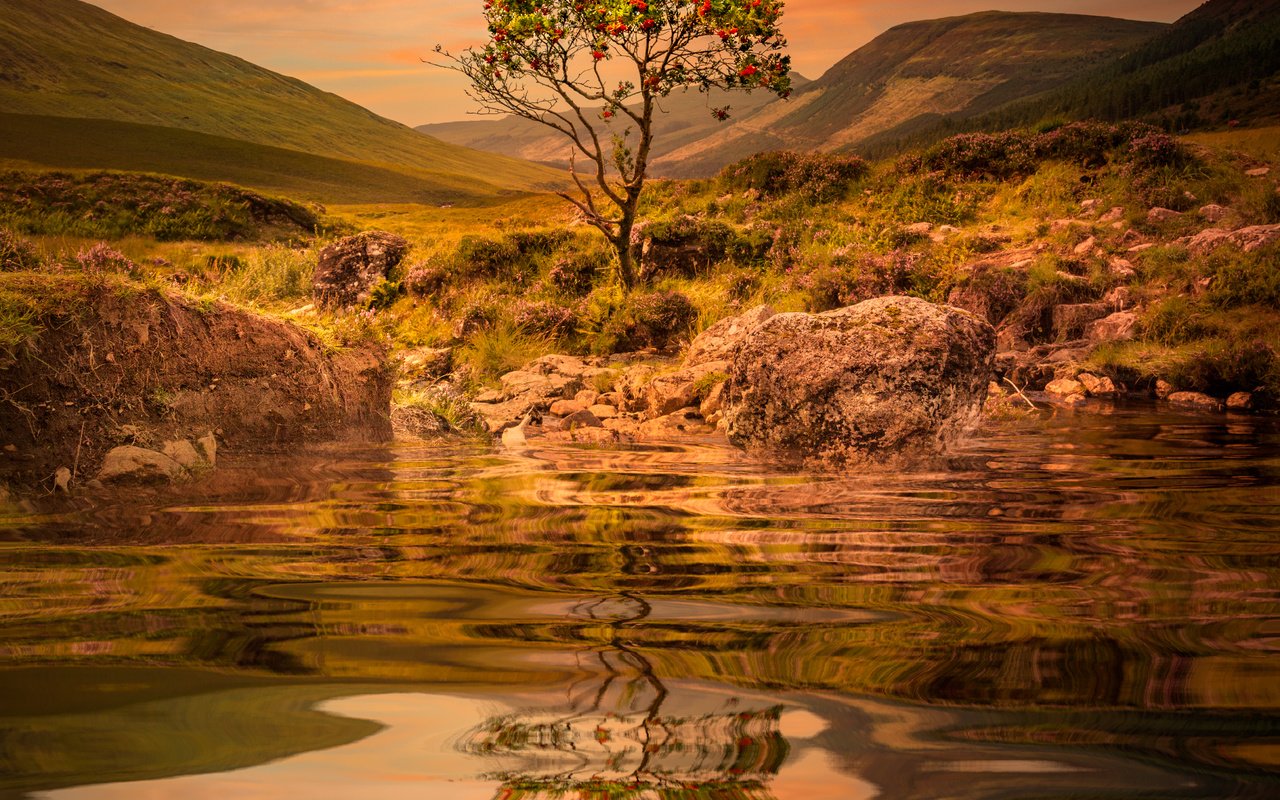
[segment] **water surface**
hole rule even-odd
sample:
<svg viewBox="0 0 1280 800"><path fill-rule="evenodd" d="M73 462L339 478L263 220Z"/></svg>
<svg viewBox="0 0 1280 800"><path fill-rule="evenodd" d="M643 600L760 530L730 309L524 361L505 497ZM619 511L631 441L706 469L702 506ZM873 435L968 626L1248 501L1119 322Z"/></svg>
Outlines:
<svg viewBox="0 0 1280 800"><path fill-rule="evenodd" d="M546 447L502 454L470 446L413 445L236 459L194 488L8 509L0 520L0 797L109 798L752 798L1280 797L1280 426L1264 418L1173 416L1132 409L992 424L945 465L920 473L809 475L774 472L717 442L615 449Z"/></svg>

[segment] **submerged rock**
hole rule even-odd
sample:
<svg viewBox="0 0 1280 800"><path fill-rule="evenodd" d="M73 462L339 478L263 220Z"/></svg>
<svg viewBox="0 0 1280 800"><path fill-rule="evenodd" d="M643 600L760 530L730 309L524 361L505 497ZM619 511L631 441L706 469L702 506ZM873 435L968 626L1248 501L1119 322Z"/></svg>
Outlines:
<svg viewBox="0 0 1280 800"><path fill-rule="evenodd" d="M990 325L967 312L908 297L884 297L823 314L786 313L771 317L741 343L734 357L726 390L724 415L730 440L747 450L793 462L822 463L901 461L936 453L977 420L993 370L995 335Z"/></svg>

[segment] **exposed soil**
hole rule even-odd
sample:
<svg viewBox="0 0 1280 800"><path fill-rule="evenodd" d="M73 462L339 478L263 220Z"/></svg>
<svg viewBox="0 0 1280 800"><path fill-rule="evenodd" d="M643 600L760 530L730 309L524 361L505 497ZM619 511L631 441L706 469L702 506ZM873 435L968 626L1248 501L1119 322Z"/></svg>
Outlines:
<svg viewBox="0 0 1280 800"><path fill-rule="evenodd" d="M391 437L389 414L392 376L378 347L331 350L301 328L220 304L196 305L179 297L117 279L22 273L3 275L0 290L30 299L35 334L0 359L0 481L23 486L47 482L59 467L73 469L79 481L93 476L108 449L131 441L145 446L215 431L220 444L238 451L264 450L296 443L343 439L380 440Z"/></svg>

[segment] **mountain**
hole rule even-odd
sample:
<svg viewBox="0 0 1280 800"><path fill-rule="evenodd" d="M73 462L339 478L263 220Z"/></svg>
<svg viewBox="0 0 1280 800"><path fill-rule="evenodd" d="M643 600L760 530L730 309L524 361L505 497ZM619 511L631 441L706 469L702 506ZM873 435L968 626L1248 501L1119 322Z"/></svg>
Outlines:
<svg viewBox="0 0 1280 800"><path fill-rule="evenodd" d="M560 167L567 166L570 148L564 136L536 122L513 116L502 116L493 118L423 125L416 130L451 143ZM734 117L753 114L778 98L766 92L707 92L687 91L674 94L660 101L654 127L655 137L652 157L657 158L713 134L725 124L713 118L711 108L729 106ZM811 81L794 72L792 78L793 88L800 89Z"/></svg>
<svg viewBox="0 0 1280 800"><path fill-rule="evenodd" d="M744 155L771 149L824 150L857 150L887 138L900 137L936 124L940 118L962 119L977 116L1015 101L1060 87L1082 71L1116 60L1162 32L1168 25L1092 16L1041 13L982 12L977 14L903 24L893 28L843 59L817 80L797 92L790 101L770 104L714 135L674 150L655 165L656 172L677 177L705 175Z"/></svg>
<svg viewBox="0 0 1280 800"><path fill-rule="evenodd" d="M558 183L561 176L542 167L441 142L334 95L242 60L131 23L80 0L4 0L0 23L0 109L9 114L111 121L179 131L175 136L188 132L408 173L425 185L442 188L440 194L461 199L544 188ZM0 138L0 158L20 159ZM85 135L83 143L100 147Z"/></svg>
<svg viewBox="0 0 1280 800"><path fill-rule="evenodd" d="M1255 125L1280 120L1280 0L1210 0L1122 58L1090 72L1041 98L1012 106L976 121L985 128L1034 123L1047 118L1150 119L1178 129L1200 127L1238 119Z"/></svg>

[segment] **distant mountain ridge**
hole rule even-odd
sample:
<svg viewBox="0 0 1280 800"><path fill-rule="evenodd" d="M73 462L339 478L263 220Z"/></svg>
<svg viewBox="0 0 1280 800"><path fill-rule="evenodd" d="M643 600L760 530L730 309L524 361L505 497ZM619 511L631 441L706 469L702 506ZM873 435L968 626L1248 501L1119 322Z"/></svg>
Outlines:
<svg viewBox="0 0 1280 800"><path fill-rule="evenodd" d="M738 159L764 150L857 150L869 144L928 128L944 118L968 118L1059 87L1081 72L1119 58L1169 27L1165 24L1070 14L984 12L969 15L907 23L894 27L840 61L817 80L798 82L794 96L785 102L765 95L725 93L735 112L729 123L715 123L698 102L677 96L669 101L673 112L660 120L651 174L661 177L703 177ZM565 150L563 142L519 119L506 119L425 126L419 129L455 143L540 161L553 161L546 154Z"/></svg>
<svg viewBox="0 0 1280 800"><path fill-rule="evenodd" d="M975 121L982 128L1029 124L1048 118L1097 118L1111 120L1141 118L1164 122L1174 129L1224 123L1236 118L1256 124L1280 120L1280 0L1209 0L1130 53L1108 65L1104 65L1035 100L1019 103Z"/></svg>
<svg viewBox="0 0 1280 800"><path fill-rule="evenodd" d="M943 117L964 118L979 115L1016 100L1049 91L1091 67L1114 60L1167 28L1165 24L1070 14L985 12L898 25L843 59L787 102L775 103L700 142L673 152L656 168L677 178L711 173L733 159L766 149L829 150L857 150L884 137L929 127Z"/></svg>
<svg viewBox="0 0 1280 800"><path fill-rule="evenodd" d="M180 129L318 156L406 169L428 182L435 176L466 176L476 195L545 188L558 182L557 174L531 164L466 149L435 140L330 93L231 56L132 23L79 0L5 0L0 18L0 110L9 114L96 119ZM0 142L0 158L7 157Z"/></svg>
<svg viewBox="0 0 1280 800"><path fill-rule="evenodd" d="M513 116L502 116L418 126L416 130L451 143L560 167L567 165L571 147L564 136L537 122ZM706 93L692 91L678 92L660 100L655 118L655 140L651 158L659 159L677 149L714 133L723 124L712 117L711 108L728 106L735 117L750 115L777 100L776 96L765 92L717 91ZM792 73L793 89L800 89L810 83L808 78Z"/></svg>

